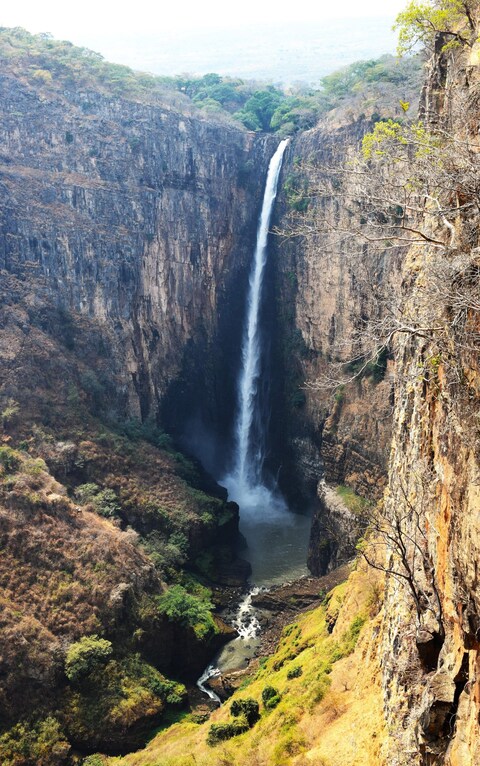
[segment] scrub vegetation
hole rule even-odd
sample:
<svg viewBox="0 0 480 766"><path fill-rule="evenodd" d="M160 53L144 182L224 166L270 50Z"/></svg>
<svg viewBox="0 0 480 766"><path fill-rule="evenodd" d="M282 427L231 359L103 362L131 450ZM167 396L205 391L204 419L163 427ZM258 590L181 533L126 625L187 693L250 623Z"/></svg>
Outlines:
<svg viewBox="0 0 480 766"><path fill-rule="evenodd" d="M285 88L281 85L224 76L212 73L199 77L188 75L165 77L135 71L126 66L109 63L99 54L89 49L76 46L67 41L58 41L46 34L33 35L20 28L0 28L0 60L26 73L33 88L61 91L66 88L79 92L80 106L87 114L93 107L88 98L88 90L145 102L163 104L215 119L231 121L249 130L271 132L283 136L314 127L322 116L348 103L350 109L358 107L369 119L379 117L386 101L391 104L399 100L409 100L419 88L421 65L418 56L399 60L389 54L376 59L357 62L322 78L315 89L301 84ZM74 140L73 134L65 137L67 144Z"/></svg>
<svg viewBox="0 0 480 766"><path fill-rule="evenodd" d="M370 706L375 694L381 694L371 683L367 691L356 687L357 681L349 663L360 639L363 627L377 619L378 605L369 596L375 589L375 574L361 568L348 581L328 594L321 607L300 617L296 622L285 627L276 650L271 656L262 659L248 684L234 694L230 701L214 712L208 722L199 724L187 718L156 737L144 750L122 758L109 759L108 766L186 766L191 763L204 766L268 764L278 766L304 762L300 757L316 750L318 743L333 727L349 727L358 705ZM318 763L342 764L342 746L338 745L338 760L327 760L325 751ZM371 725L377 725L377 715L372 715ZM379 744L372 740L369 748Z"/></svg>

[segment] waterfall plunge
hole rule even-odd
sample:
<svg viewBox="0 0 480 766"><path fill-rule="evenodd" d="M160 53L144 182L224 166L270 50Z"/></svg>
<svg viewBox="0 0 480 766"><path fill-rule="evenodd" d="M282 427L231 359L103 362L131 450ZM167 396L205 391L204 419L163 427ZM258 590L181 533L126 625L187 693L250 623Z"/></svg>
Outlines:
<svg viewBox="0 0 480 766"><path fill-rule="evenodd" d="M238 503L243 515L252 516L256 509L261 509L262 515L276 515L285 510L286 506L281 496L267 487L263 478L263 465L265 457L265 442L266 418L259 401L259 387L261 371L262 341L260 323L260 312L264 272L267 259L267 245L270 222L284 153L289 139L285 139L279 145L270 162L267 177L261 213L258 227L255 251L250 275L247 302L246 320L242 344L242 364L238 386L238 406L235 424L235 442L233 471L221 482L227 487L230 498Z"/></svg>

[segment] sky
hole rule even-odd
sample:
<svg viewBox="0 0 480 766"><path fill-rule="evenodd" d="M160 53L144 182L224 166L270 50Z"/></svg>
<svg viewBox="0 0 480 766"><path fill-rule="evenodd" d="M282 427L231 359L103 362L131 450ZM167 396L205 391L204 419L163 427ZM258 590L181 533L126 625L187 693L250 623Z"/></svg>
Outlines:
<svg viewBox="0 0 480 766"><path fill-rule="evenodd" d="M297 21L300 15L304 19L320 21L327 18L364 17L369 16L391 16L392 21L405 4L407 0L342 0L341 4L329 0L317 0L298 9L298 5L290 0L242 0L237 5L223 0L200 0L138 0L126 2L122 0L84 0L80 3L71 3L61 0L15 0L11 2L4 2L0 11L0 26L21 26L34 33L45 32L77 42L78 38L109 36L114 33L123 35L150 32L161 34L187 28L228 28L255 23L266 23L274 19L278 21Z"/></svg>
<svg viewBox="0 0 480 766"><path fill-rule="evenodd" d="M406 5L406 0L314 0L298 9L298 4L289 0L241 0L235 4L224 0L84 0L80 3L70 3L65 0L11 0L0 5L0 26L21 26L33 33L43 32L101 53L107 60L157 74L176 74L184 72L199 74L210 72L286 83L298 81L314 83L325 74L359 59L376 57L395 50L395 39L391 28L397 14Z"/></svg>

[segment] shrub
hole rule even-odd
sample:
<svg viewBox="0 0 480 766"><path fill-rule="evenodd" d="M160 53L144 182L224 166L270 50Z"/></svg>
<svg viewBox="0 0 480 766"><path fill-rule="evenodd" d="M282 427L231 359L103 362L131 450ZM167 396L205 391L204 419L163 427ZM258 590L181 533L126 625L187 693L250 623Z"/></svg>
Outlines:
<svg viewBox="0 0 480 766"><path fill-rule="evenodd" d="M4 409L0 413L0 418L2 422L2 426L5 428L16 416L20 410L19 404L15 400L10 398L5 403Z"/></svg>
<svg viewBox="0 0 480 766"><path fill-rule="evenodd" d="M100 750L106 741L123 740L128 732L139 732L139 727L143 728L156 725L168 705L177 706L184 701L186 691L183 685L167 678L152 666L142 660L139 654L127 656L119 660L112 659L105 665L97 667L88 678L88 683L78 685L67 690L64 711L67 729L70 738L93 750Z"/></svg>
<svg viewBox="0 0 480 766"><path fill-rule="evenodd" d="M287 733L276 745L273 752L273 757L272 766L282 766L294 756L299 754L305 750L305 744L306 744L304 736L299 732L292 730Z"/></svg>
<svg viewBox="0 0 480 766"><path fill-rule="evenodd" d="M271 686L268 686L263 689L262 694L262 699L265 709L273 709L278 705L281 700L281 696L279 692L276 688Z"/></svg>
<svg viewBox="0 0 480 766"><path fill-rule="evenodd" d="M354 650L359 637L360 632L367 619L366 615L361 614L356 616L342 637L344 644L343 648L344 656L351 654Z"/></svg>
<svg viewBox="0 0 480 766"><path fill-rule="evenodd" d="M171 437L159 428L153 419L149 418L144 421L142 421L137 418L131 418L123 421L119 421L115 424L118 431L131 440L135 441L143 439L158 448L166 449L171 447L172 443Z"/></svg>
<svg viewBox="0 0 480 766"><path fill-rule="evenodd" d="M72 682L76 682L87 676L100 666L106 664L113 651L111 642L105 639L98 638L97 634L90 636L85 636L75 643L71 644L67 652L65 663L65 673L68 679Z"/></svg>
<svg viewBox="0 0 480 766"><path fill-rule="evenodd" d="M33 76L34 80L40 81L47 84L51 82L52 80L52 75L50 71L46 70L39 69L34 71Z"/></svg>
<svg viewBox="0 0 480 766"><path fill-rule="evenodd" d="M207 744L212 747L222 741L224 741L236 736L249 730L249 725L245 718L240 717L228 723L212 724L210 727L207 737Z"/></svg>
<svg viewBox="0 0 480 766"><path fill-rule="evenodd" d="M70 751L70 746L61 729L59 722L55 718L50 716L32 726L25 723L19 723L0 737L0 763L4 766L62 766L66 764Z"/></svg>
<svg viewBox="0 0 480 766"><path fill-rule="evenodd" d="M301 676L303 672L303 670L301 666L296 666L288 670L287 675L287 679L289 679L290 680Z"/></svg>
<svg viewBox="0 0 480 766"><path fill-rule="evenodd" d="M235 700L232 704L230 709L233 716L236 717L244 716L250 728L254 726L256 722L260 719L259 706L258 702L252 698L248 698L243 700Z"/></svg>
<svg viewBox="0 0 480 766"><path fill-rule="evenodd" d="M83 504L87 503L91 503L96 513L107 518L112 518L118 516L121 510L116 493L112 489L108 488L102 489L97 485L93 483L87 483L77 487L75 491L75 495L78 501Z"/></svg>
<svg viewBox="0 0 480 766"><path fill-rule="evenodd" d="M20 462L18 455L15 450L3 444L0 448L0 465L2 465L6 472L12 472L17 470L19 466Z"/></svg>
<svg viewBox="0 0 480 766"><path fill-rule="evenodd" d="M102 755L98 754L94 754L86 757L82 762L82 766L105 766L105 761Z"/></svg>
<svg viewBox="0 0 480 766"><path fill-rule="evenodd" d="M167 590L165 594L158 598L158 609L160 613L166 615L169 620L193 628L198 638L205 638L209 635L217 631L211 612L213 605L209 600L200 598L194 595L188 593L184 587L180 585L174 585Z"/></svg>

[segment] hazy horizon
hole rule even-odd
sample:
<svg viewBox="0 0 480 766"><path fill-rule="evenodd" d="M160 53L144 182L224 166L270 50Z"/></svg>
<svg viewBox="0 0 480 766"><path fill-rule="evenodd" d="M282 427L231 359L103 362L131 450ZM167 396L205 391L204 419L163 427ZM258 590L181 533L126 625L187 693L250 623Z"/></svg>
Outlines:
<svg viewBox="0 0 480 766"><path fill-rule="evenodd" d="M300 18L290 4L267 1L255 4L254 0L245 0L240 11L235 15L217 0L206 0L202 6L190 0L177 7L149 9L144 0L138 0L134 14L126 5L105 3L96 7L92 0L86 0L82 12L73 16L59 0L48 0L40 6L29 0L20 0L16 5L0 10L0 26L21 26L33 33L43 32L98 52L107 60L159 75L171 75L185 73L200 75L213 71L225 75L287 83L298 81L314 83L333 70L361 59L375 58L385 53L394 53L396 41L392 28L396 15L405 3L398 0L391 0L386 6L378 0L366 0L360 8L350 0L343 3L341 8L323 7L321 3L309 10L306 18Z"/></svg>

